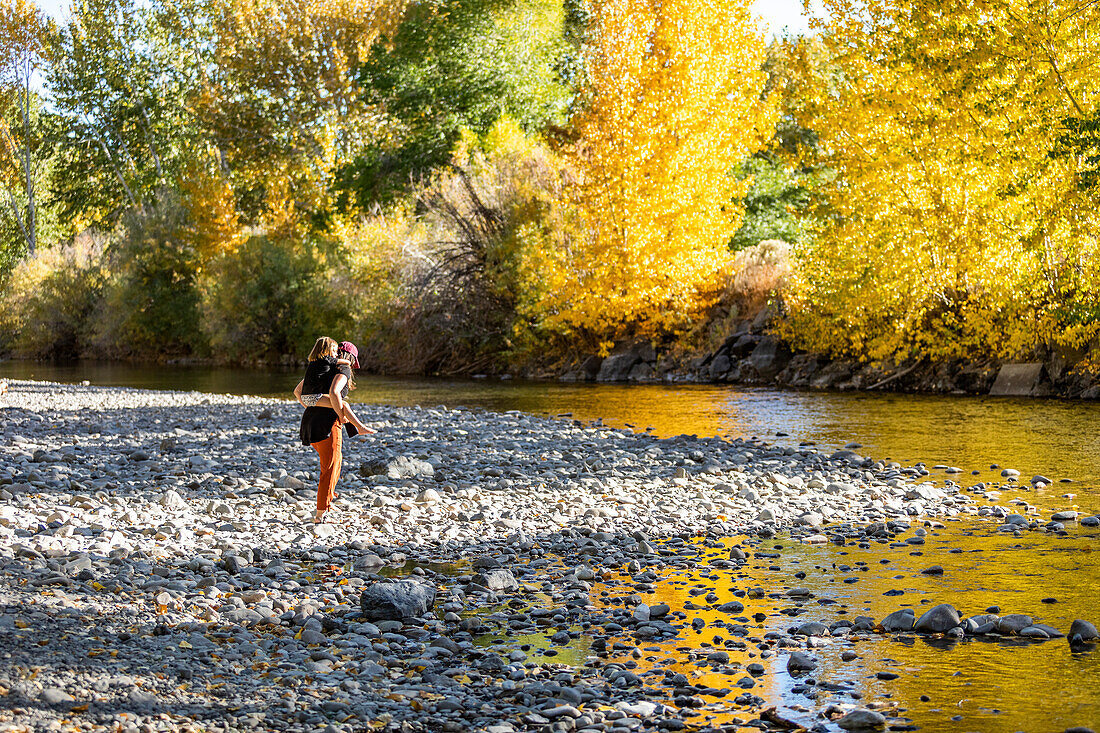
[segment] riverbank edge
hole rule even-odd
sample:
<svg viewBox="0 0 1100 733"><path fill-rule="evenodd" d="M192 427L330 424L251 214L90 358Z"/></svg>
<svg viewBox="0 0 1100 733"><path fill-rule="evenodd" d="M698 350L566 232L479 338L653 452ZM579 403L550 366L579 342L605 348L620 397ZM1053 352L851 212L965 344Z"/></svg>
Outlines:
<svg viewBox="0 0 1100 733"><path fill-rule="evenodd" d="M805 391L843 391L986 396L1057 398L1079 400L1100 400L1100 375L1088 368L1084 354L1052 349L1044 360L1010 362L992 358L970 361L958 359L938 363L923 357L898 363L891 361L865 362L794 349L757 322L746 322L713 350L687 349L675 342L657 345L645 339L618 341L606 356L583 354L565 358L537 360L521 365L504 365L481 372L466 370L426 373L422 370L374 371L366 364L363 372L383 377L516 378L532 381L657 384L722 384ZM138 357L106 360L133 364L294 369L304 367L305 361L289 354L275 359L232 360L190 356ZM0 361L49 361L8 355Z"/></svg>
<svg viewBox="0 0 1100 733"><path fill-rule="evenodd" d="M1100 398L1100 377L1086 368L1083 356L1054 352L1043 361L1011 362L992 358L974 361L956 360L937 362L922 358L903 361L863 362L795 349L767 331L742 330L729 335L714 351L692 352L657 348L645 341L621 342L605 357L594 355L572 361L563 368L524 375L570 382L609 382L726 384L797 390L885 392L984 396L1037 397L1091 400Z"/></svg>

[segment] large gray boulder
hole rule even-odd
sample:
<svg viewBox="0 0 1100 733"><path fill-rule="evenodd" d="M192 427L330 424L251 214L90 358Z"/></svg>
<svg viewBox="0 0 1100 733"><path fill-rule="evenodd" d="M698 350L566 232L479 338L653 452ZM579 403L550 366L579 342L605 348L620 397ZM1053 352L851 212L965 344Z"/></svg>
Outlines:
<svg viewBox="0 0 1100 733"><path fill-rule="evenodd" d="M619 343L612 352L599 365L599 370L596 374L596 382L623 382L645 378L648 366L657 361L657 351L649 341L640 341Z"/></svg>
<svg viewBox="0 0 1100 733"><path fill-rule="evenodd" d="M632 352L610 355L602 361L596 380L600 382L607 382L626 381L633 367L641 363L641 359Z"/></svg>
<svg viewBox="0 0 1100 733"><path fill-rule="evenodd" d="M398 621L424 615L433 607L436 593L434 586L410 580L399 580L392 582L379 582L369 586L361 592L360 603L363 617L370 621L380 621L389 620Z"/></svg>
<svg viewBox="0 0 1100 733"><path fill-rule="evenodd" d="M359 470L360 475L364 477L379 475L384 475L391 479L405 479L421 477L434 477L434 468L432 464L426 461L406 456L395 456L369 461L362 464Z"/></svg>
<svg viewBox="0 0 1100 733"><path fill-rule="evenodd" d="M712 360L709 369L709 378L716 380L722 378L730 369L732 365L730 358L724 354L720 354Z"/></svg>
<svg viewBox="0 0 1100 733"><path fill-rule="evenodd" d="M913 610L909 608L905 608L894 612L888 615L881 623L882 628L888 632L892 632L899 631L903 632L913 630L915 623L915 614Z"/></svg>
<svg viewBox="0 0 1100 733"><path fill-rule="evenodd" d="M775 336L767 335L759 343L748 358L748 360L762 381L770 380L786 367L792 356L788 347Z"/></svg>
<svg viewBox="0 0 1100 733"><path fill-rule="evenodd" d="M926 611L915 623L914 630L919 632L934 633L943 633L960 625L960 617L958 611L949 604L940 604Z"/></svg>
<svg viewBox="0 0 1100 733"><path fill-rule="evenodd" d="M1018 364L1006 364L1002 366L989 392L990 396L1040 396L1046 393L1044 387L1045 369L1043 363L1022 363Z"/></svg>
<svg viewBox="0 0 1100 733"><path fill-rule="evenodd" d="M492 591L507 590L513 589L519 587L519 583L513 575L510 570L502 568L486 569L472 577L472 581L477 584Z"/></svg>
<svg viewBox="0 0 1100 733"><path fill-rule="evenodd" d="M603 358L596 355L591 355L582 362L579 370L585 381L592 381L596 379L602 366Z"/></svg>
<svg viewBox="0 0 1100 733"><path fill-rule="evenodd" d="M761 339L757 336L750 333L741 332L728 338L722 348L730 355L731 359L741 359L750 355L755 349Z"/></svg>
<svg viewBox="0 0 1100 733"><path fill-rule="evenodd" d="M645 340L630 344L626 343L617 346L613 352L601 362L596 378L600 382L612 382L643 378L645 371L644 367L656 361L656 352L653 346Z"/></svg>

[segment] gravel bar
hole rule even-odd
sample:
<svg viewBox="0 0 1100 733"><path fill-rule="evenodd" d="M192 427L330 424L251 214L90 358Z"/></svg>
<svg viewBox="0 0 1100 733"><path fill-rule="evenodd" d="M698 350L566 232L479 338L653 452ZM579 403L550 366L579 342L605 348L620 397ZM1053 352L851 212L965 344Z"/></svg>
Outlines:
<svg viewBox="0 0 1100 733"><path fill-rule="evenodd" d="M1040 526L953 486L935 487L923 468L874 461L849 450L774 447L763 442L682 436L667 439L564 419L466 409L355 405L377 436L347 441L333 523L313 525L317 455L296 442L300 407L290 400L14 381L0 399L0 730L225 731L577 731L627 733L702 727L691 719L702 706L747 714L722 726L782 727L789 724L748 690L697 690L676 674L642 678L616 657L651 639L669 639L695 627L683 612L647 606L631 594L655 581L659 570L694 563L701 543L744 537L715 567L737 567L760 541L783 532L807 544L892 535L911 524L971 514L1001 520L1009 532ZM583 635L598 637L578 663L566 664L529 645L474 643L489 633L540 633L560 647ZM852 701L815 710L820 730L884 724L886 716ZM757 640L761 652L790 654L789 668L814 665L792 642ZM929 626L954 631L966 621L942 608ZM734 601L723 606L734 630L745 619ZM727 665L729 654L704 649L706 664ZM838 632L820 625L784 640ZM1079 626L1077 642L1096 630ZM914 620L891 620L911 631Z"/></svg>

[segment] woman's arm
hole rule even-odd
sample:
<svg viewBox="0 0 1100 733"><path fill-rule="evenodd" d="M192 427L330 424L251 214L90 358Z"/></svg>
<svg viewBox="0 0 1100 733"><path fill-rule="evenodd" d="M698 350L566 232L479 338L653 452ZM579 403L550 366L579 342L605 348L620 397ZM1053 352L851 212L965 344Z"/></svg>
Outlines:
<svg viewBox="0 0 1100 733"><path fill-rule="evenodd" d="M304 379L298 383L294 389L294 393L295 397L304 408L306 406L302 400L302 391L304 387Z"/></svg>
<svg viewBox="0 0 1100 733"><path fill-rule="evenodd" d="M346 422L346 418L344 415L344 403L341 391L344 386L347 382L347 377L342 374L338 374L333 380L329 392L329 397L331 408L336 411L339 424Z"/></svg>

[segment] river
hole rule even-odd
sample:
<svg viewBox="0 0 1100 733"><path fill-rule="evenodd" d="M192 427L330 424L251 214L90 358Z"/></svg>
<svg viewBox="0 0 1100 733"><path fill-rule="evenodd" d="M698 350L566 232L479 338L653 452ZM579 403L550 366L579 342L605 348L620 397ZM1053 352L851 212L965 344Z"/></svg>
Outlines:
<svg viewBox="0 0 1100 733"><path fill-rule="evenodd" d="M649 385L579 384L501 380L408 379L360 375L351 401L376 404L469 406L499 411L518 410L536 414L569 415L578 420L601 419L609 425L648 429L663 437L685 433L703 436L760 437L783 446L811 442L823 447L837 447L856 442L862 454L909 463L924 462L930 470L940 464L965 469L955 480L967 484L1000 479L1000 467L1016 468L1025 486L1033 475L1043 475L1056 481L1046 490L1030 494L1037 504L1063 509L1062 493L1077 493L1076 502L1093 511L1100 511L1100 402L878 393L797 392L718 385ZM289 397L301 370L260 370L194 366L150 366L88 361L65 364L0 361L0 377L76 383L85 380L101 385ZM933 477L946 478L942 471L932 471Z"/></svg>
<svg viewBox="0 0 1100 733"><path fill-rule="evenodd" d="M1002 503L1015 496L1046 510L1078 508L1092 515L1100 510L1100 435L1100 404L1053 400L781 391L705 385L603 385L495 380L425 380L361 376L353 402L461 406L567 416L666 435L686 433L732 437L757 436L778 444L838 447L857 442L860 454L926 465L933 481L1000 482L1001 467L1020 470L1021 487L1002 496ZM776 559L755 562L738 573L713 573L703 579L720 589L748 582L770 589L804 585L833 604L804 618L827 620L865 613L879 619L896 608L949 602L970 616L996 604L1003 613L1025 613L1065 631L1076 617L1100 623L1098 551L1100 532L1072 526L1067 537L1032 531L1019 538L995 532L992 523L957 521L931 533L921 548L805 547L780 539L783 550ZM822 678L845 681L867 701L897 703L895 714L931 731L1054 731L1077 725L1100 727L1100 652L1071 653L1064 639L1035 643L969 641L948 643L885 635L860 648L859 660L841 661L842 643L820 649ZM300 371L126 365L91 362L64 365L0 361L0 377L288 397ZM797 718L799 706L812 710L819 691L776 666L755 693L780 706L781 713ZM669 575L646 600L684 607L684 587L701 578ZM771 613L756 635L795 623L781 614ZM1038 473L1055 481L1047 488L1031 489L1029 479ZM852 566L854 581L837 582L836 566ZM923 575L919 571L935 563L945 568L942 576ZM765 599L755 603L763 612L774 612L779 603ZM656 656L675 655L680 640L660 649ZM900 677L883 681L876 673L888 670ZM717 687L730 681L695 679ZM719 644L708 636L690 644ZM961 468L962 473L948 473L934 466ZM700 672L685 660L684 672Z"/></svg>

